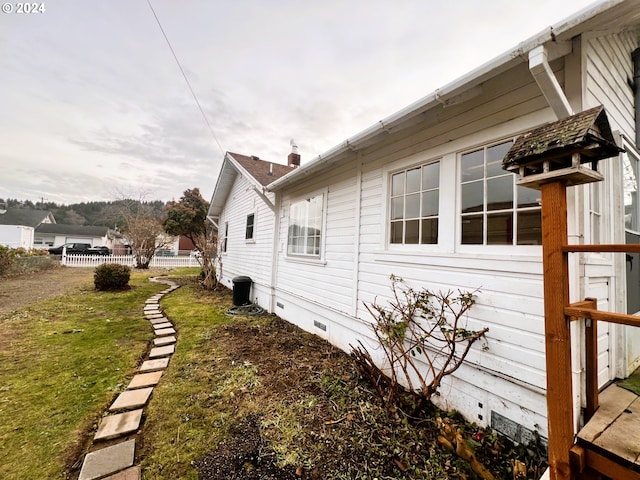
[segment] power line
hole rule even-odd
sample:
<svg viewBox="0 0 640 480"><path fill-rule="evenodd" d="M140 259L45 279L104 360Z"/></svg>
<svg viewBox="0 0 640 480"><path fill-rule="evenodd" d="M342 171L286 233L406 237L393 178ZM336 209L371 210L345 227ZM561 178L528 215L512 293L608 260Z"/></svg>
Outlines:
<svg viewBox="0 0 640 480"><path fill-rule="evenodd" d="M219 142L196 95L180 62L167 36L151 3L150 0L146 0L163 35L172 54L191 93L197 105L208 128L212 136L223 155L224 151Z"/></svg>

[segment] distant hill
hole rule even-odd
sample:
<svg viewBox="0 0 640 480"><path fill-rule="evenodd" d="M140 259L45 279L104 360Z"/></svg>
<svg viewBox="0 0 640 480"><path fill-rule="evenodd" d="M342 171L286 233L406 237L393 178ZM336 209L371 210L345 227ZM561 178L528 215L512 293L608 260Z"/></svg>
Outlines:
<svg viewBox="0 0 640 480"><path fill-rule="evenodd" d="M6 203L8 207L17 207L22 206L46 210L50 210L53 214L57 223L65 224L114 227L122 223L122 221L117 213L124 202L130 202L135 200L123 200L92 202L85 202L67 205L60 205L53 202L41 202L35 203L29 200L21 200L9 198L5 200L0 198L0 204ZM163 214L166 203L158 200L154 201L136 202L151 206L160 218Z"/></svg>

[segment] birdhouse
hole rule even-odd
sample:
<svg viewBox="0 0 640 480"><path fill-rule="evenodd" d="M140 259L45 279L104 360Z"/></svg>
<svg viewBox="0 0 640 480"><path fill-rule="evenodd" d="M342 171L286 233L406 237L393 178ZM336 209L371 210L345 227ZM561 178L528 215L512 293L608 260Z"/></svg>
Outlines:
<svg viewBox="0 0 640 480"><path fill-rule="evenodd" d="M568 186L600 181L604 178L597 170L597 161L617 155L622 150L615 143L603 105L585 111L537 128L522 135L517 139L503 160L503 169L518 174L520 178L517 183L526 187L540 189L542 184L559 181L563 182Z"/></svg>

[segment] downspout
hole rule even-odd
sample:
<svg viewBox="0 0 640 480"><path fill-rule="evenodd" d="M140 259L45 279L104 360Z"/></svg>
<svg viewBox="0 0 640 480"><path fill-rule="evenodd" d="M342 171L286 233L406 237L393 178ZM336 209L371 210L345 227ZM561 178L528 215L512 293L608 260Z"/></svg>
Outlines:
<svg viewBox="0 0 640 480"><path fill-rule="evenodd" d="M548 62L548 52L544 45L540 45L529 52L529 68L532 74L549 105L552 109L558 119L561 119L573 115L573 111Z"/></svg>
<svg viewBox="0 0 640 480"><path fill-rule="evenodd" d="M640 150L640 47L632 52L633 68L633 73L634 75L632 88L634 93L635 115L635 141L636 149Z"/></svg>
<svg viewBox="0 0 640 480"><path fill-rule="evenodd" d="M277 305L276 295L278 272L279 251L280 235L280 225L281 197L282 196L281 192L276 191L275 193L273 214L274 214L272 253L272 264L271 273L270 292L269 313L275 313Z"/></svg>

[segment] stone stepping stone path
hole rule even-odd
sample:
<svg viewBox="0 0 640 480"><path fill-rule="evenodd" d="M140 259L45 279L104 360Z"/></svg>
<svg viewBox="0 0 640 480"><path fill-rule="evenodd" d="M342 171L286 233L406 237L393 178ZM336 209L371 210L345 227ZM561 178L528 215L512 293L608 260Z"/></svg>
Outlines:
<svg viewBox="0 0 640 480"><path fill-rule="evenodd" d="M166 284L168 288L146 300L143 310L144 318L148 320L154 331L155 338L147 360L143 362L127 387L115 400L108 409L108 415L102 418L94 438L94 450L85 455L78 480L141 480L141 468L134 465L135 453L135 438L129 438L139 430L144 410L152 395L154 387L158 384L164 371L168 367L171 355L175 352L176 331L171 322L163 313L159 303L163 296L180 287L175 283L163 278L151 277L150 281ZM107 440L118 443L100 448L100 444Z"/></svg>

